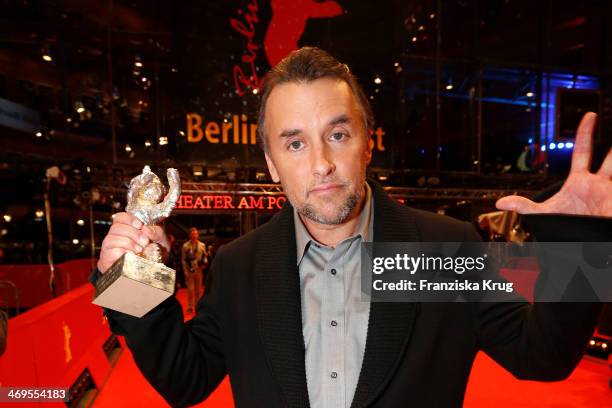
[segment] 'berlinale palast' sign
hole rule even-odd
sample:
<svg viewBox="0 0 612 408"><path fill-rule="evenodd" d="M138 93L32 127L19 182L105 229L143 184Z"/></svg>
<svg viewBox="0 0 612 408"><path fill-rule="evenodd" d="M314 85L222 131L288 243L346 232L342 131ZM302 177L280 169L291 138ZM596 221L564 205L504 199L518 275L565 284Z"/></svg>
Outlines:
<svg viewBox="0 0 612 408"><path fill-rule="evenodd" d="M286 201L285 195L255 195L251 194L245 195L221 194L183 193L179 198L176 207L177 210L251 210L274 211L281 210Z"/></svg>
<svg viewBox="0 0 612 408"><path fill-rule="evenodd" d="M232 115L231 120L226 119L220 122L210 121L204 123L202 115L195 113L187 113L186 118L187 142L194 143L226 144L247 145L255 145L257 142L257 125L253 123L249 123L246 115ZM383 139L385 133L380 126L372 132L372 136L375 140L375 148L379 151L385 151Z"/></svg>

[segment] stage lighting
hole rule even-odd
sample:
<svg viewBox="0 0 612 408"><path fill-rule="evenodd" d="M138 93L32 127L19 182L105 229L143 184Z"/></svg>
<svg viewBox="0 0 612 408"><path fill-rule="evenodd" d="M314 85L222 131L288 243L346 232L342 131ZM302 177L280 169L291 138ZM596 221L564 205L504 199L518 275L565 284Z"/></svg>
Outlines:
<svg viewBox="0 0 612 408"><path fill-rule="evenodd" d="M8 223L11 222L12 218L13 217L9 214L4 214L3 217L4 221Z"/></svg>
<svg viewBox="0 0 612 408"><path fill-rule="evenodd" d="M556 144L554 143L550 143L548 147L550 151L551 150L554 150L556 148Z"/></svg>
<svg viewBox="0 0 612 408"><path fill-rule="evenodd" d="M562 143L558 143L557 146L558 149L564 149L565 147L565 143L561 142Z"/></svg>
<svg viewBox="0 0 612 408"><path fill-rule="evenodd" d="M85 224L84 220L82 219L80 219L76 221L77 225L82 226L86 225Z"/></svg>
<svg viewBox="0 0 612 408"><path fill-rule="evenodd" d="M42 210L36 210L35 213L36 218L42 218L44 215L44 211Z"/></svg>
<svg viewBox="0 0 612 408"><path fill-rule="evenodd" d="M568 149L572 149L574 147L574 143L572 142L567 142L565 145L566 148Z"/></svg>

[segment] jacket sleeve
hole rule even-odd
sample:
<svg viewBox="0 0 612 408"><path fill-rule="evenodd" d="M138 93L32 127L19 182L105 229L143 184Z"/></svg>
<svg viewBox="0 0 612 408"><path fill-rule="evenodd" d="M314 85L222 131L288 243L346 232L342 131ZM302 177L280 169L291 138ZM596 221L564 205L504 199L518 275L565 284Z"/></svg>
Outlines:
<svg viewBox="0 0 612 408"><path fill-rule="evenodd" d="M184 406L193 405L207 398L227 374L222 340L221 315L222 260L223 256L221 250L213 263L211 273L216 275L211 287L206 287L206 292L198 304L195 318L184 324L182 309L176 298L172 296L142 318L136 318L113 310L103 309L113 333L125 336L126 342L140 370L153 387L158 391L171 406ZM91 280L95 282L95 275Z"/></svg>
<svg viewBox="0 0 612 408"><path fill-rule="evenodd" d="M516 302L500 303L473 303L475 329L479 347L497 362L519 379L546 381L555 381L565 379L571 374L582 358L588 341L594 330L603 305L599 303L531 303L520 300ZM588 241L588 230L580 237L574 237L573 241ZM476 234L472 227L466 234L466 240L470 240L469 235ZM532 233L538 238L538 229L532 229Z"/></svg>

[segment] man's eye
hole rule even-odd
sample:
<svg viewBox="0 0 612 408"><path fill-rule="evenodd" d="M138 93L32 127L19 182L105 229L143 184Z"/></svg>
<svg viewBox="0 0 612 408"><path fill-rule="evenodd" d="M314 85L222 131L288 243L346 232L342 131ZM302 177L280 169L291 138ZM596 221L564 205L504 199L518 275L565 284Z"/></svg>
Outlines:
<svg viewBox="0 0 612 408"><path fill-rule="evenodd" d="M302 146L302 142L300 141L294 141L289 144L289 149L292 150L299 150Z"/></svg>
<svg viewBox="0 0 612 408"><path fill-rule="evenodd" d="M331 135L331 139L335 141L339 141L343 140L346 136L346 134L341 132L336 132Z"/></svg>

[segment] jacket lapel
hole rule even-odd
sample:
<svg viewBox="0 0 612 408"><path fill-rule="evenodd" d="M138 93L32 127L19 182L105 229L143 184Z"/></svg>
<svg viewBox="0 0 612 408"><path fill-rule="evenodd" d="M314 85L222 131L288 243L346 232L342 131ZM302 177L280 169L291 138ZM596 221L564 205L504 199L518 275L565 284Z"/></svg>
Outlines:
<svg viewBox="0 0 612 408"><path fill-rule="evenodd" d="M255 268L256 284L256 300L259 331L269 367L281 389L286 407L309 407L305 368L305 348L303 340L299 272L296 263L296 247L292 208L288 203L284 208L264 229L263 234L257 245Z"/></svg>
<svg viewBox="0 0 612 408"><path fill-rule="evenodd" d="M372 403L384 389L392 377L402 357L411 336L414 322L418 313L418 304L402 302L373 302L371 304L365 352L361 371L351 408L364 407ZM374 203L374 242L409 242L419 241L419 236L416 224L409 210L395 202L385 193L381 186L376 183L369 181L373 191Z"/></svg>

